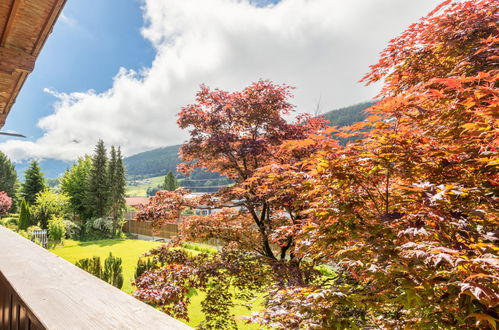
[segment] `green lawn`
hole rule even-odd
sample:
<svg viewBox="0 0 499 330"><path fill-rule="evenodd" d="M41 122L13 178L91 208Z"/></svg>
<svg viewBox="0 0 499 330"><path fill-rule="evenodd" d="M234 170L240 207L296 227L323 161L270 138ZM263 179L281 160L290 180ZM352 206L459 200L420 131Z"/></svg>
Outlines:
<svg viewBox="0 0 499 330"><path fill-rule="evenodd" d="M101 256L101 261L108 256L110 252L114 255L123 259L123 265L124 285L122 290L130 294L133 292L134 288L131 284L138 258L144 253L155 247L160 245L161 243L147 241L126 239L112 239L108 240L102 240L83 242L68 240L65 241L64 246L58 246L50 251L73 263L80 259L95 256ZM205 318L201 311L201 303L203 296L200 294L191 297L191 304L189 312L190 320L188 324L194 327ZM237 316L245 315L250 315L250 311L243 307L236 307L234 311ZM242 322L238 322L239 329L259 329L258 326L247 325ZM190 250L193 253L199 253L198 251Z"/></svg>

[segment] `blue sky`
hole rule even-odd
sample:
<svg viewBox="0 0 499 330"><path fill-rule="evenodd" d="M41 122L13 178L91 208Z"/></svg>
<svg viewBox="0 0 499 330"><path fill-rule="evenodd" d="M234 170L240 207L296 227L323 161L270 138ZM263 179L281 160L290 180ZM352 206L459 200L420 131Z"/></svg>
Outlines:
<svg viewBox="0 0 499 330"><path fill-rule="evenodd" d="M379 86L365 86L358 81L375 62L388 41L435 7L441 0L399 1L395 0L113 0L68 0L65 8L37 61L35 69L28 78L2 130L19 132L29 136L25 140L0 137L0 149L16 162L31 159L55 159L69 161L91 151L99 137L108 144L119 145L126 155L183 142L188 134L176 126L176 115L183 106L193 102L196 91L202 83L214 88L238 90L259 79L268 79L296 87L293 102L298 113L329 110L369 100L377 94Z"/></svg>
<svg viewBox="0 0 499 330"><path fill-rule="evenodd" d="M3 130L13 130L24 134L31 138L39 137L43 132L36 124L39 119L53 112L54 96L42 90L48 88L62 92L83 91L91 89L101 92L112 86L113 78L121 67L136 69L150 65L154 55L154 50L150 43L141 36L140 32L143 22L140 0L69 0L37 60L36 67L25 83L9 116ZM0 136L0 142L7 139Z"/></svg>

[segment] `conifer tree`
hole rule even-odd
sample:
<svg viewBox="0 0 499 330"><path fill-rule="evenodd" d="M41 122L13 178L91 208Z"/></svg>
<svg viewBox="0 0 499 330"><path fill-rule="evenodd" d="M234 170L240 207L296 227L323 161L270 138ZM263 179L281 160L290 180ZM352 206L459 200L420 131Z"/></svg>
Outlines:
<svg viewBox="0 0 499 330"><path fill-rule="evenodd" d="M125 176L125 170L122 157L120 148L116 149L113 145L111 151L111 156L108 169L109 182L110 196L110 206L111 216L113 220L113 228L115 232L118 226L118 220L122 217L125 210L126 209L125 196L126 181Z"/></svg>
<svg viewBox="0 0 499 330"><path fill-rule="evenodd" d="M90 171L86 197L88 209L91 211L91 216L100 218L105 216L108 214L109 206L109 186L108 169L107 167L108 161L106 153L106 149L102 140L99 140L95 148L94 154L92 158L92 167Z"/></svg>
<svg viewBox="0 0 499 330"><path fill-rule="evenodd" d="M40 192L46 189L45 180L39 166L38 162L34 159L25 173L25 181L22 186L22 195L28 204L34 204L36 199L36 195Z"/></svg>
<svg viewBox="0 0 499 330"><path fill-rule="evenodd" d="M166 190L171 191L175 191L179 186L179 185L173 173L170 171L165 177L163 188Z"/></svg>
<svg viewBox="0 0 499 330"><path fill-rule="evenodd" d="M17 174L14 166L6 155L0 151L0 191L3 191L7 193L7 195L13 199L13 208L15 203L16 189L15 189L17 178Z"/></svg>
<svg viewBox="0 0 499 330"><path fill-rule="evenodd" d="M25 230L32 225L31 215L30 208L25 199L24 201L24 198L21 202L20 207L19 226L18 224L19 229L24 230Z"/></svg>

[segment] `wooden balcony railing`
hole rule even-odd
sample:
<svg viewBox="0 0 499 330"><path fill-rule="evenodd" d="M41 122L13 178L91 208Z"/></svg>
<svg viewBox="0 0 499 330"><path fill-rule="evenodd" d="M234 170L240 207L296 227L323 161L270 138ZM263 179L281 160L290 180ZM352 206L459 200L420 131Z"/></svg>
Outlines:
<svg viewBox="0 0 499 330"><path fill-rule="evenodd" d="M63 259L0 225L0 329L52 329L56 330L99 329L191 329L190 327L176 320L80 269Z"/></svg>

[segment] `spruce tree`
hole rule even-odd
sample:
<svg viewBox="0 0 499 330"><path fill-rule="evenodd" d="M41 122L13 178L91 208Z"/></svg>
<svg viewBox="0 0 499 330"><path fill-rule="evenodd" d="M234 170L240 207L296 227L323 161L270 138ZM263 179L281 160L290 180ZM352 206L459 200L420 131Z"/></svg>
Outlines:
<svg viewBox="0 0 499 330"><path fill-rule="evenodd" d="M165 177L164 183L163 187L165 190L172 191L176 190L179 186L179 185L173 173L170 171Z"/></svg>
<svg viewBox="0 0 499 330"><path fill-rule="evenodd" d="M109 162L109 168L108 166L110 204L111 216L113 220L113 232L118 228L118 221L123 215L126 208L125 197L126 180L125 179L125 168L123 164L123 159L121 155L121 148L116 149L113 145L111 148L111 158Z"/></svg>
<svg viewBox="0 0 499 330"><path fill-rule="evenodd" d="M14 166L6 155L0 151L0 191L6 192L8 196L12 198L13 202L11 209L15 209L16 184L17 178L17 173Z"/></svg>
<svg viewBox="0 0 499 330"><path fill-rule="evenodd" d="M25 175L25 181L22 186L22 195L28 204L34 204L36 199L36 195L40 192L46 189L45 181L40 169L38 162L35 160L33 160L28 168L25 172L24 177Z"/></svg>
<svg viewBox="0 0 499 330"><path fill-rule="evenodd" d="M92 217L100 218L104 217L108 214L109 206L109 188L108 169L107 167L108 161L106 153L106 149L102 140L99 140L95 148L94 154L92 158L92 167L90 171L86 197L87 202L86 203Z"/></svg>
<svg viewBox="0 0 499 330"><path fill-rule="evenodd" d="M125 197L126 182L125 175L125 170L122 157L120 147L116 150L114 146L112 146L111 151L111 157L108 170L110 194L110 202L111 216L113 220L113 228L115 232L118 226L118 220L122 217L124 212L126 208Z"/></svg>

